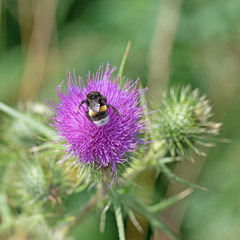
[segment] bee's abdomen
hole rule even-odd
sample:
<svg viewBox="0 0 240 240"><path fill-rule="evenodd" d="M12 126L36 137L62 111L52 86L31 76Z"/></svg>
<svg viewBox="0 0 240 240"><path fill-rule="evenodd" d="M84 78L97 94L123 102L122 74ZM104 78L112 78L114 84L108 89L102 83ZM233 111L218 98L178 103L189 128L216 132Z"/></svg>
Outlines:
<svg viewBox="0 0 240 240"><path fill-rule="evenodd" d="M101 105L99 112L94 112L90 107L89 110L89 115L92 117L96 116L98 113L102 112L106 112L107 111L107 107L108 106L104 105L102 107Z"/></svg>
<svg viewBox="0 0 240 240"><path fill-rule="evenodd" d="M108 112L107 107L108 106L105 105L101 106L99 112L93 112L90 108L89 111L89 115L94 124L98 126L102 126L108 123L109 121L109 116Z"/></svg>
<svg viewBox="0 0 240 240"><path fill-rule="evenodd" d="M106 111L97 112L95 115L91 116L91 117L93 121L97 121L107 117L108 115L108 110L104 110Z"/></svg>
<svg viewBox="0 0 240 240"><path fill-rule="evenodd" d="M109 122L109 117L108 110L104 110L106 111L102 111L97 113L93 116L91 117L94 124L99 127L105 125Z"/></svg>

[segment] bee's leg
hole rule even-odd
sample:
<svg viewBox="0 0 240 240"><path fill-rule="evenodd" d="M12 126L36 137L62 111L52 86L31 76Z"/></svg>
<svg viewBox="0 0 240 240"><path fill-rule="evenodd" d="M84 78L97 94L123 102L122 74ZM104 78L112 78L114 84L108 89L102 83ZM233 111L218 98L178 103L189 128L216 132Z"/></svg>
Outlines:
<svg viewBox="0 0 240 240"><path fill-rule="evenodd" d="M120 115L116 109L116 108L109 104L108 103L107 108L111 107L116 115Z"/></svg>
<svg viewBox="0 0 240 240"><path fill-rule="evenodd" d="M90 121L93 121L89 115L89 111L86 111L85 114Z"/></svg>
<svg viewBox="0 0 240 240"><path fill-rule="evenodd" d="M87 103L87 99L86 99L82 101L79 105L77 112L78 114L78 110L79 111L81 106L83 105L81 104Z"/></svg>

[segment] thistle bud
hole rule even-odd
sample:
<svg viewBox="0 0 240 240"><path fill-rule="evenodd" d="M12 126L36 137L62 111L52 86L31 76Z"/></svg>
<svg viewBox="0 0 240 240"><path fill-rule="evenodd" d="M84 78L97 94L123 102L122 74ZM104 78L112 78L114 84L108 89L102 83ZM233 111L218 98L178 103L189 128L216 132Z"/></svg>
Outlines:
<svg viewBox="0 0 240 240"><path fill-rule="evenodd" d="M197 155L205 155L200 146L204 146L208 147L213 145L211 142L211 138L219 133L219 129L221 124L210 121L212 115L212 109L205 95L201 95L197 89L191 91L190 86L183 88L173 88L168 93L163 96L163 100L160 106L157 106L157 111L158 117L156 117L155 123L153 129L153 134L155 138L161 147L172 156L184 156L189 155L189 150L193 150Z"/></svg>
<svg viewBox="0 0 240 240"><path fill-rule="evenodd" d="M24 203L28 205L28 207L37 204L37 205L45 203L47 201L49 192L48 187L48 185L46 175L42 167L39 163L29 162L24 164L23 164L22 168L19 173L19 180L17 184L18 191L18 195L20 196Z"/></svg>
<svg viewBox="0 0 240 240"><path fill-rule="evenodd" d="M55 206L62 203L62 199L66 198L66 196L72 193L76 189L76 185L74 183L75 179L72 179L72 176L70 176L70 171L68 175L59 165L58 165L54 159L46 159L41 156L35 161L28 161L27 163L23 163L19 173L17 187L18 191L18 195L23 202L23 206L25 206L29 211L33 210L38 212L42 209L39 207Z"/></svg>

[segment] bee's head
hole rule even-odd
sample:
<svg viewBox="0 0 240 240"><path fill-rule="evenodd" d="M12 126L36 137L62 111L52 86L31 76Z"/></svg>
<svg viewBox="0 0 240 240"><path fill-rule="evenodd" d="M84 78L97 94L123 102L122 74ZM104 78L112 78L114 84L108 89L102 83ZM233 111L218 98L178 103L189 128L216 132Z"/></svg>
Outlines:
<svg viewBox="0 0 240 240"><path fill-rule="evenodd" d="M101 95L102 96L100 92L96 91L93 91L89 93L88 92L87 99L90 103L99 103L101 99Z"/></svg>

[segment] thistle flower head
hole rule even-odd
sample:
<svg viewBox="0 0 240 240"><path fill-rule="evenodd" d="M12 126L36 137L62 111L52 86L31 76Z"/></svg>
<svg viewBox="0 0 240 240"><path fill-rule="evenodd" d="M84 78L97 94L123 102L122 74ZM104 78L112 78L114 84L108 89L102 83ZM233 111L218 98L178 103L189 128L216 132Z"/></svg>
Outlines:
<svg viewBox="0 0 240 240"><path fill-rule="evenodd" d="M211 136L217 135L219 132L219 128L222 124L211 122L209 117L212 117L212 109L205 95L201 96L197 89L192 91L189 86L188 87L182 88L171 89L168 93L164 95L162 104L158 108L158 117L155 122L155 126L153 129L156 139L160 140L163 144L165 148L172 156L187 155L190 148L196 153L200 155L205 155L200 149L199 146L211 146L210 140Z"/></svg>
<svg viewBox="0 0 240 240"><path fill-rule="evenodd" d="M147 89L137 89L137 81L126 80L124 87L120 88L121 84L118 77L112 77L115 68L111 69L108 63L104 73L102 65L96 74L91 77L89 72L87 76L87 85L84 84L82 77L77 78L75 74L68 73L67 78L67 83L62 82L61 86L57 86L57 94L59 99L59 103L53 102L49 103L56 116L52 118L53 122L52 126L54 126L60 137L58 141L63 142L67 149L67 153L64 160L69 157L74 156L77 162L83 165L90 165L95 168L110 169L113 175L114 180L117 173L116 165L127 161L129 153L136 151L138 144L144 144L143 140L139 138L139 133L144 132L148 123L141 119L145 107L140 104L141 97ZM99 112L100 105L96 104L96 110L84 102L79 109L79 104L84 101L89 93L97 91L106 97L106 106L114 106L106 109L110 121L101 126L97 126L92 120L90 113Z"/></svg>

